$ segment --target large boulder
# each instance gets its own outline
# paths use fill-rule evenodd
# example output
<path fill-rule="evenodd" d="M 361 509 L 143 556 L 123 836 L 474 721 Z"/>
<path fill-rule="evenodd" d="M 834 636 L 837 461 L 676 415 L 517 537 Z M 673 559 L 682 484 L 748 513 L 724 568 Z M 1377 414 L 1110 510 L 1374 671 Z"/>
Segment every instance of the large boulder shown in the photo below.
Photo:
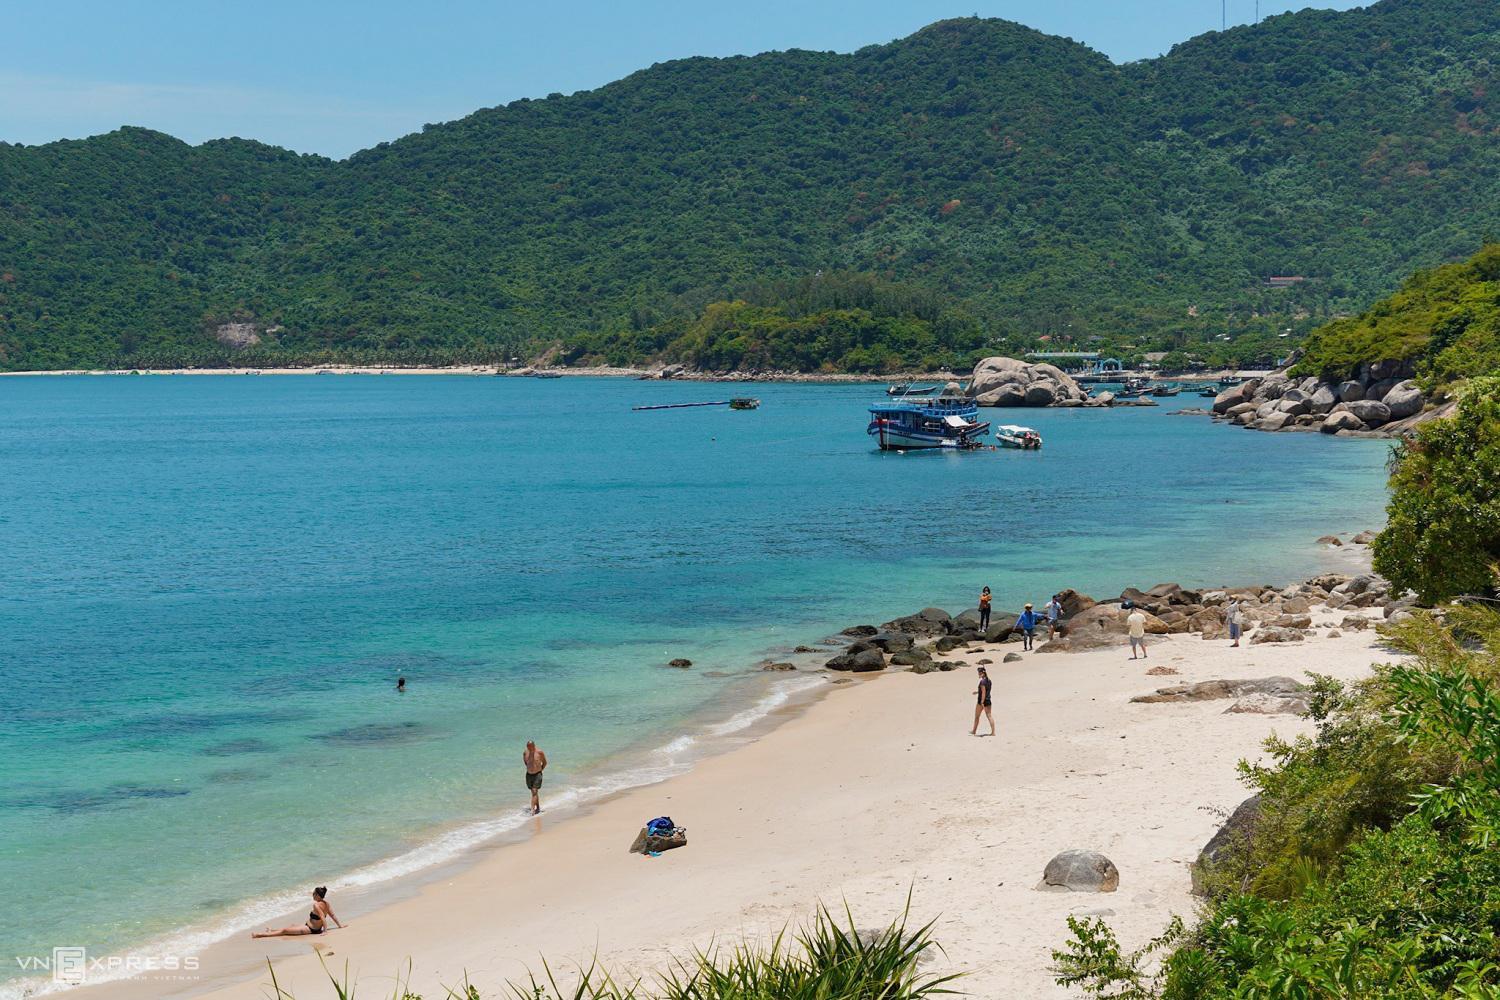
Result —
<path fill-rule="evenodd" d="M 1032 364 L 1011 358 L 997 356 L 983 359 L 976 365 L 967 390 L 968 396 L 981 406 L 1041 406 L 1082 403 L 1088 398 L 1076 381 L 1056 367 L 1048 364 Z"/>
<path fill-rule="evenodd" d="M 1353 414 L 1370 427 L 1375 427 L 1388 422 L 1391 418 L 1391 411 L 1385 403 L 1372 400 L 1357 400 L 1355 401 L 1346 401 L 1347 411 Z"/>
<path fill-rule="evenodd" d="M 1337 394 L 1332 386 L 1326 385 L 1321 385 L 1314 392 L 1309 401 L 1309 412 L 1316 414 L 1327 414 L 1339 401 Z"/>
<path fill-rule="evenodd" d="M 916 614 L 902 617 L 883 624 L 880 631 L 899 632 L 920 636 L 935 636 L 947 633 L 951 619 L 947 612 L 936 608 L 927 608 Z"/>
<path fill-rule="evenodd" d="M 1245 402 L 1251 398 L 1253 391 L 1252 383 L 1247 382 L 1225 389 L 1216 396 L 1212 407 L 1213 412 L 1222 414 L 1227 412 L 1230 408 Z"/>
<path fill-rule="evenodd" d="M 1258 419 L 1251 425 L 1255 429 L 1265 431 L 1280 431 L 1293 421 L 1293 415 L 1285 412 L 1274 412 Z"/>
<path fill-rule="evenodd" d="M 1277 403 L 1277 410 L 1282 413 L 1297 416 L 1309 413 L 1311 409 L 1311 404 L 1308 398 L 1298 390 L 1291 390 L 1298 394 L 1294 399 L 1291 393 L 1286 394 Z"/>
<path fill-rule="evenodd" d="M 1380 402 L 1387 408 L 1390 420 L 1403 419 L 1421 412 L 1425 404 L 1425 397 L 1419 388 L 1410 380 L 1395 384 Z"/>
<path fill-rule="evenodd" d="M 826 662 L 827 669 L 837 671 L 870 672 L 882 670 L 885 666 L 884 657 L 880 650 L 872 647 L 844 653 Z"/>
<path fill-rule="evenodd" d="M 1062 611 L 1062 616 L 1065 621 L 1088 609 L 1096 606 L 1097 602 L 1089 596 L 1081 594 L 1070 588 L 1059 592 L 1058 596 Z"/>
<path fill-rule="evenodd" d="M 1341 402 L 1348 403 L 1366 400 L 1366 387 L 1357 380 L 1351 380 L 1338 385 L 1338 395 Z"/>
<path fill-rule="evenodd" d="M 1266 400 L 1278 400 L 1286 389 L 1291 387 L 1290 379 L 1282 373 L 1275 373 L 1262 380 L 1255 392 L 1256 396 Z"/>
<path fill-rule="evenodd" d="M 1192 890 L 1199 895 L 1206 891 L 1206 884 L 1216 865 L 1223 862 L 1231 852 L 1242 850 L 1248 845 L 1254 834 L 1261 812 L 1259 795 L 1247 799 L 1238 806 L 1203 848 L 1191 870 Z"/>
<path fill-rule="evenodd" d="M 1049 380 L 1039 380 L 1034 382 L 1026 389 L 1025 402 L 1027 406 L 1048 406 L 1057 400 L 1057 384 Z"/>
<path fill-rule="evenodd" d="M 1081 892 L 1115 892 L 1119 885 L 1119 872 L 1115 865 L 1105 856 L 1096 852 L 1083 850 L 1066 850 L 1053 857 L 1046 866 L 1043 876 L 1043 887 Z"/>
<path fill-rule="evenodd" d="M 870 636 L 865 640 L 868 644 L 886 653 L 891 654 L 908 651 L 913 648 L 914 641 L 911 635 L 898 632 L 883 632 Z"/>
<path fill-rule="evenodd" d="M 1026 397 L 1026 390 L 1024 385 L 1018 384 L 1008 384 L 993 389 L 981 392 L 973 396 L 974 401 L 980 406 L 993 407 L 1016 407 L 1025 405 Z"/>
<path fill-rule="evenodd" d="M 1347 410 L 1336 410 L 1328 415 L 1320 426 L 1322 433 L 1335 434 L 1341 431 L 1362 431 L 1366 429 L 1365 423 L 1353 413 Z"/>

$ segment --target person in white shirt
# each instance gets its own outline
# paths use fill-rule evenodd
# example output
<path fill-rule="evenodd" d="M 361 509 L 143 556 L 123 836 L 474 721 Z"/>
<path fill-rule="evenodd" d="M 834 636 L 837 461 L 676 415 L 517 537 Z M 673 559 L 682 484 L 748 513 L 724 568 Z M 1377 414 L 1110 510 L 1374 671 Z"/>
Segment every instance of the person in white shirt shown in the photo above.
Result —
<path fill-rule="evenodd" d="M 1131 648 L 1131 659 L 1147 658 L 1147 649 L 1145 641 L 1145 634 L 1146 616 L 1140 609 L 1136 608 L 1133 602 L 1126 601 L 1122 607 L 1131 612 L 1127 619 L 1128 634 Z M 1139 649 L 1140 657 L 1136 656 Z"/>
<path fill-rule="evenodd" d="M 1058 595 L 1053 595 L 1049 603 L 1045 606 L 1044 611 L 1049 630 L 1049 640 L 1055 638 L 1062 610 Z"/>

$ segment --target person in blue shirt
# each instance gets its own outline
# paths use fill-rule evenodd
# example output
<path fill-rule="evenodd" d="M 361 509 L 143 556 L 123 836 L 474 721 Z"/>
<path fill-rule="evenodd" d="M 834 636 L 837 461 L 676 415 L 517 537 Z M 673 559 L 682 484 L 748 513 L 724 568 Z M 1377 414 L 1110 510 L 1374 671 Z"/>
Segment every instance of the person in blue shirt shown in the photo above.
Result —
<path fill-rule="evenodd" d="M 1016 627 L 1023 632 L 1023 650 L 1029 650 L 1033 648 L 1035 630 L 1039 619 L 1031 603 L 1027 603 L 1022 613 L 1018 618 Z"/>

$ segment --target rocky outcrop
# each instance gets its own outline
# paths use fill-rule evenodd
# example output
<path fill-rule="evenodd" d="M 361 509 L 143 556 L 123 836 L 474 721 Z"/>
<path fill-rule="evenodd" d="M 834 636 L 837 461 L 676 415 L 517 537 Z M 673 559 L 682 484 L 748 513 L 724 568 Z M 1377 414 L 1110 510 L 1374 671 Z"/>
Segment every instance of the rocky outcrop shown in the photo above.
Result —
<path fill-rule="evenodd" d="M 1407 432 L 1413 424 L 1423 421 L 1428 400 L 1410 377 L 1412 373 L 1408 362 L 1381 362 L 1362 365 L 1354 377 L 1340 382 L 1321 382 L 1315 377 L 1292 378 L 1283 371 L 1224 390 L 1214 399 L 1213 414 L 1239 426 L 1266 431 L 1321 431 L 1328 434 L 1390 436 Z"/>
<path fill-rule="evenodd" d="M 1056 367 L 1048 364 L 1032 364 L 1011 358 L 997 356 L 983 359 L 975 366 L 966 394 L 981 406 L 1006 407 L 1038 407 L 1058 405 L 1106 405 L 1113 401 L 1091 400 L 1076 381 Z"/>
<path fill-rule="evenodd" d="M 1119 872 L 1113 862 L 1100 853 L 1083 850 L 1066 850 L 1053 857 L 1045 867 L 1041 888 L 1066 890 L 1080 892 L 1115 892 L 1119 885 Z"/>

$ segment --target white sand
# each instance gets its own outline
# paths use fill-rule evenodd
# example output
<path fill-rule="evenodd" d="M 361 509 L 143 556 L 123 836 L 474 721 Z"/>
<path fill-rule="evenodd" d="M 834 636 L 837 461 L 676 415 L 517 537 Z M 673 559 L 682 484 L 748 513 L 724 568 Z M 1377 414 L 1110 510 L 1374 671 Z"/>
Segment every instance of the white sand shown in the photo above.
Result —
<path fill-rule="evenodd" d="M 85 989 L 102 998 L 156 997 L 179 991 L 242 1000 L 267 996 L 266 956 L 300 1000 L 333 996 L 313 951 L 339 972 L 347 962 L 365 997 L 386 997 L 394 974 L 411 959 L 413 990 L 431 998 L 466 975 L 488 997 L 548 959 L 556 971 L 599 956 L 610 967 L 645 973 L 697 945 L 769 935 L 823 902 L 838 910 L 846 900 L 861 923 L 882 924 L 899 914 L 911 889 L 914 920 L 936 919 L 936 935 L 970 995 L 993 998 L 1065 996 L 1049 975 L 1050 951 L 1065 939 L 1068 914 L 1101 912 L 1132 946 L 1160 931 L 1172 914 L 1193 915 L 1188 866 L 1227 812 L 1248 794 L 1236 779 L 1235 761 L 1257 755 L 1264 736 L 1309 731 L 1310 723 L 1292 716 L 1224 715 L 1228 702 L 1137 705 L 1127 699 L 1171 683 L 1321 672 L 1352 679 L 1387 657 L 1372 630 L 1287 645 L 1230 647 L 1189 635 L 1153 640 L 1150 662 L 1131 662 L 1124 650 L 1026 656 L 1020 664 L 999 662 L 1016 644 L 962 654 L 964 660 L 992 659 L 999 738 L 971 738 L 974 673 L 894 674 L 849 682 L 764 737 L 699 765 L 687 775 L 618 796 L 586 814 L 555 822 L 543 815 L 529 841 L 482 852 L 476 862 L 369 913 L 358 898 L 331 899 L 352 926 L 312 939 L 225 942 L 202 953 L 201 981 L 189 985 L 135 980 Z M 1122 873 L 1119 891 L 1102 895 L 1044 892 L 1036 888 L 1048 858 L 1067 847 L 1107 853 Z M 652 859 L 629 855 L 626 848 L 645 819 L 667 813 L 689 829 L 689 847 Z M 1175 666 L 1181 677 L 1147 677 L 1147 665 Z"/>

